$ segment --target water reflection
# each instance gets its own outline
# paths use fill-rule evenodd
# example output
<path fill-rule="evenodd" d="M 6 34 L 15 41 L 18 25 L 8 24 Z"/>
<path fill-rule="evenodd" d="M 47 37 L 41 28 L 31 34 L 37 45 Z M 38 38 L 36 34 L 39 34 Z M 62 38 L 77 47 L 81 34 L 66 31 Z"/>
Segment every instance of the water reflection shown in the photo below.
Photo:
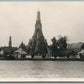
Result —
<path fill-rule="evenodd" d="M 84 76 L 84 62 L 82 61 L 0 61 L 0 78 L 83 78 Z"/>

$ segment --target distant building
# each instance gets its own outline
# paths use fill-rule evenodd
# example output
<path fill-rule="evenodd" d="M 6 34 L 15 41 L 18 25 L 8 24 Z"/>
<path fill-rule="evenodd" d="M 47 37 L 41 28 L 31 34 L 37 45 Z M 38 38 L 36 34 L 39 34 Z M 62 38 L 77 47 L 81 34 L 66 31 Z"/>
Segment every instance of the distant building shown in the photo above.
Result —
<path fill-rule="evenodd" d="M 27 54 L 28 53 L 21 48 L 20 48 L 15 51 L 14 52 L 15 57 L 18 58 L 25 58 L 25 54 L 26 56 Z"/>
<path fill-rule="evenodd" d="M 13 54 L 13 52 L 18 48 L 16 47 L 1 47 L 0 55 L 1 54 L 2 55 L 6 55 Z"/>
<path fill-rule="evenodd" d="M 9 40 L 9 47 L 12 47 L 12 40 L 10 35 Z"/>
<path fill-rule="evenodd" d="M 71 49 L 75 51 L 76 52 L 80 51 L 82 49 L 83 43 L 79 42 L 81 43 L 77 43 L 67 44 L 67 49 Z"/>
<path fill-rule="evenodd" d="M 8 46 L 1 47 L 0 50 L 0 55 L 6 55 L 13 54 L 13 52 L 18 48 L 16 47 L 12 47 L 12 39 L 10 35 L 9 40 L 9 42 Z"/>

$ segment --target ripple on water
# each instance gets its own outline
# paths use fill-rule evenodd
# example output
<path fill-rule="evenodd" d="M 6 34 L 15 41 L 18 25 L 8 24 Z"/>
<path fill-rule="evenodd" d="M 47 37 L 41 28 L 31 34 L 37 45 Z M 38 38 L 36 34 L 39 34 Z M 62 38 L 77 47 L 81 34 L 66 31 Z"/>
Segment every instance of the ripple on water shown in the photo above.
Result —
<path fill-rule="evenodd" d="M 84 78 L 84 62 L 82 61 L 0 61 L 0 78 Z"/>

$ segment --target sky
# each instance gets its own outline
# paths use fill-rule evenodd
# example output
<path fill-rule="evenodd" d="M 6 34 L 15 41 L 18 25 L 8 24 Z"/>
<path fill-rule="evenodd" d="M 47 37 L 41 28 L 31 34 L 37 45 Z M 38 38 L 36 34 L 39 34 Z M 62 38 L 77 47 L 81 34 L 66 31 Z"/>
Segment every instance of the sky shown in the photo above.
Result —
<path fill-rule="evenodd" d="M 0 2 L 0 46 L 7 46 L 9 41 L 9 37 L 11 34 L 12 38 L 12 45 L 15 46 L 19 46 L 22 41 L 27 45 L 29 41 L 32 37 L 35 29 L 35 25 L 36 21 L 37 11 L 39 10 L 41 14 L 41 19 L 43 35 L 44 35 L 45 39 L 47 39 L 48 44 L 51 44 L 51 39 L 55 36 L 57 39 L 60 35 L 65 36 L 67 36 L 68 40 L 68 43 L 71 43 L 84 42 L 84 1 L 63 1 L 47 1 L 49 2 L 43 1 L 38 2 L 29 1 L 31 2 L 26 1 L 24 2 Z"/>

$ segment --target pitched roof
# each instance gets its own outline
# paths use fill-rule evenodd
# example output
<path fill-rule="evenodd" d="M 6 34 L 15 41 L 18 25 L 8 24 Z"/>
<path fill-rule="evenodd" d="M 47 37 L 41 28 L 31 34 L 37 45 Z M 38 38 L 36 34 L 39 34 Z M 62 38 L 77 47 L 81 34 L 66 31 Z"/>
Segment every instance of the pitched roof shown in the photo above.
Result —
<path fill-rule="evenodd" d="M 82 47 L 83 43 L 71 43 L 73 44 L 68 44 L 67 47 L 69 49 L 80 49 Z"/>
<path fill-rule="evenodd" d="M 17 48 L 18 47 L 1 47 L 0 51 L 1 50 L 3 50 L 5 52 L 15 51 Z"/>
<path fill-rule="evenodd" d="M 28 54 L 21 48 L 19 48 L 19 49 L 15 51 L 15 53 L 24 54 Z"/>
<path fill-rule="evenodd" d="M 77 53 L 84 53 L 84 49 L 79 52 Z"/>

